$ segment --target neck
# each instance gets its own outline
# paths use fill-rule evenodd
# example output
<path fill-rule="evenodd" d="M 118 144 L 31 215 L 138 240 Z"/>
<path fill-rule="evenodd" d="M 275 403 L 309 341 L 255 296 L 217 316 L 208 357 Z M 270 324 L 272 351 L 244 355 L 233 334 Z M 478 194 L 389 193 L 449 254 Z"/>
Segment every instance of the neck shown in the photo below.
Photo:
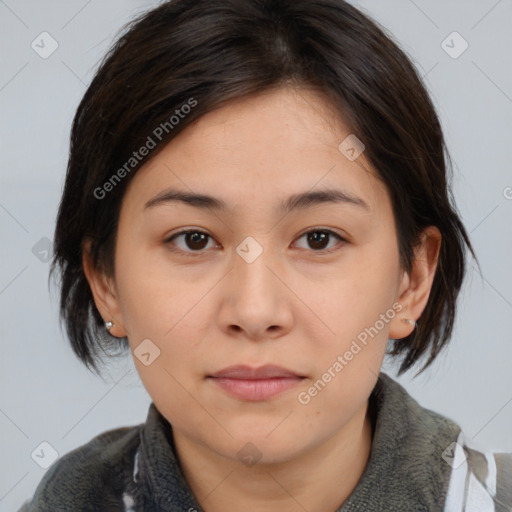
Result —
<path fill-rule="evenodd" d="M 367 403 L 348 423 L 333 436 L 321 444 L 308 449 L 295 458 L 277 463 L 259 463 L 248 467 L 236 460 L 228 459 L 188 438 L 178 431 L 173 431 L 174 442 L 182 471 L 188 484 L 197 500 L 205 512 L 236 512 L 249 509 L 253 512 L 291 512 L 309 510 L 332 512 L 338 509 L 353 491 L 365 470 L 371 450 L 372 440 L 372 426 Z"/>

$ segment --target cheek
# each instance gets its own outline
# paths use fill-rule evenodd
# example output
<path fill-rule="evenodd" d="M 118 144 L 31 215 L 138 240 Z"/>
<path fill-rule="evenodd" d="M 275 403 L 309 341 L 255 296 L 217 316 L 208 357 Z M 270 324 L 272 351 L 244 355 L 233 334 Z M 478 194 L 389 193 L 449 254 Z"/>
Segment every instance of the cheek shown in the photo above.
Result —
<path fill-rule="evenodd" d="M 398 257 L 391 248 L 383 246 L 380 251 L 369 247 L 361 253 L 361 258 L 344 268 L 328 288 L 324 288 L 324 293 L 316 296 L 309 294 L 310 299 L 322 321 L 330 327 L 326 335 L 316 336 L 310 330 L 310 337 L 315 340 L 314 365 L 316 372 L 314 386 L 306 391 L 304 401 L 311 399 L 311 404 L 318 409 L 320 415 L 344 402 L 350 410 L 351 404 L 355 407 L 366 391 L 370 391 L 381 368 L 388 342 L 389 327 L 398 312 L 395 302 L 396 283 L 398 272 Z"/>
<path fill-rule="evenodd" d="M 116 280 L 118 287 L 121 308 L 127 331 L 134 337 L 151 337 L 162 338 L 187 321 L 187 315 L 199 302 L 208 289 L 204 279 L 195 281 L 186 270 L 171 263 L 164 250 L 153 248 L 137 247 L 137 244 L 120 243 L 118 250 L 119 257 L 116 263 Z"/>
<path fill-rule="evenodd" d="M 310 287 L 307 296 L 319 317 L 323 319 L 335 336 L 326 337 L 326 341 L 336 339 L 342 345 L 376 323 L 392 306 L 395 300 L 398 274 L 398 256 L 385 247 L 375 248 L 368 245 L 356 253 L 351 261 L 335 270 L 329 280 L 320 292 L 312 292 L 316 287 Z M 388 321 L 383 330 L 387 331 Z M 379 331 L 383 327 L 379 322 Z"/>
<path fill-rule="evenodd" d="M 139 375 L 151 397 L 162 397 L 171 404 L 173 410 L 187 410 L 187 404 L 190 398 L 183 390 L 180 383 L 188 388 L 201 380 L 205 356 L 201 340 L 208 337 L 207 329 L 211 329 L 208 292 L 219 279 L 207 279 L 203 276 L 194 276 L 189 272 L 172 265 L 156 251 L 125 250 L 124 256 L 119 258 L 116 270 L 121 309 L 130 346 Z M 158 356 L 146 367 L 138 357 L 145 345 Z"/>

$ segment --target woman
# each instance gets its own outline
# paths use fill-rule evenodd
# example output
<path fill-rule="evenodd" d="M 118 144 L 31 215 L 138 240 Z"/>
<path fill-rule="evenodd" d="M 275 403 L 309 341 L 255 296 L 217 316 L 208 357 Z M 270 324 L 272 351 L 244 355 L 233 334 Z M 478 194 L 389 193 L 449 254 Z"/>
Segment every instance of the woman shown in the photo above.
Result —
<path fill-rule="evenodd" d="M 314 511 L 509 510 L 512 505 L 511 454 L 480 453 L 466 445 L 461 430 L 453 421 L 421 407 L 402 387 L 380 371 L 386 351 L 401 359 L 400 374 L 425 358 L 422 371 L 431 364 L 450 340 L 458 296 L 465 274 L 465 245 L 475 255 L 447 186 L 447 154 L 440 124 L 429 96 L 408 57 L 366 16 L 342 0 L 173 0 L 136 19 L 107 55 L 79 106 L 72 129 L 68 174 L 56 225 L 54 270 L 61 273 L 61 310 L 73 350 L 86 366 L 98 372 L 99 350 L 128 348 L 152 401 L 145 424 L 108 431 L 66 455 L 47 472 L 25 510 Z"/>

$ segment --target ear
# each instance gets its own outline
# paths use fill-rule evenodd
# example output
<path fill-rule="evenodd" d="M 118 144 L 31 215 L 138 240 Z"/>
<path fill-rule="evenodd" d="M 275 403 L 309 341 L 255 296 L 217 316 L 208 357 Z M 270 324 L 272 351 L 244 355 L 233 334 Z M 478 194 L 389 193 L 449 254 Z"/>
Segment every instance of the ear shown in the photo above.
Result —
<path fill-rule="evenodd" d="M 95 304 L 100 314 L 105 322 L 111 321 L 114 325 L 110 331 L 111 335 L 117 337 L 124 337 L 128 335 L 125 329 L 115 287 L 114 279 L 106 276 L 104 272 L 96 268 L 93 264 L 90 254 L 90 239 L 84 243 L 84 248 L 82 254 L 82 262 L 85 274 L 92 292 Z"/>
<path fill-rule="evenodd" d="M 415 321 L 420 317 L 427 304 L 436 272 L 442 237 L 438 228 L 434 226 L 429 226 L 422 232 L 421 245 L 415 249 L 415 256 L 410 273 L 404 272 L 400 281 L 396 299 L 403 307 L 390 323 L 389 338 L 394 339 L 400 339 L 410 335 L 414 328 L 413 324 L 402 322 L 403 318 Z"/>

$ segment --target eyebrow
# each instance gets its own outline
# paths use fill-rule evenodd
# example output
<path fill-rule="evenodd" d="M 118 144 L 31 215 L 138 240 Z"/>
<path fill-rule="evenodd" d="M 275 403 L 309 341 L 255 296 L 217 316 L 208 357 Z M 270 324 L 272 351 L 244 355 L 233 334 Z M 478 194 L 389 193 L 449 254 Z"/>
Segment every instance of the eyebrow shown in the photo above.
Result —
<path fill-rule="evenodd" d="M 316 191 L 310 191 L 293 195 L 289 197 L 278 205 L 278 213 L 287 213 L 296 210 L 304 209 L 326 203 L 345 204 L 356 206 L 367 211 L 371 211 L 369 205 L 361 198 L 347 191 L 336 189 L 327 189 Z M 174 189 L 167 189 L 146 202 L 143 209 L 151 208 L 158 205 L 167 204 L 175 202 L 181 202 L 196 208 L 214 211 L 224 211 L 228 210 L 228 205 L 222 200 L 212 196 L 201 194 L 194 194 Z"/>

